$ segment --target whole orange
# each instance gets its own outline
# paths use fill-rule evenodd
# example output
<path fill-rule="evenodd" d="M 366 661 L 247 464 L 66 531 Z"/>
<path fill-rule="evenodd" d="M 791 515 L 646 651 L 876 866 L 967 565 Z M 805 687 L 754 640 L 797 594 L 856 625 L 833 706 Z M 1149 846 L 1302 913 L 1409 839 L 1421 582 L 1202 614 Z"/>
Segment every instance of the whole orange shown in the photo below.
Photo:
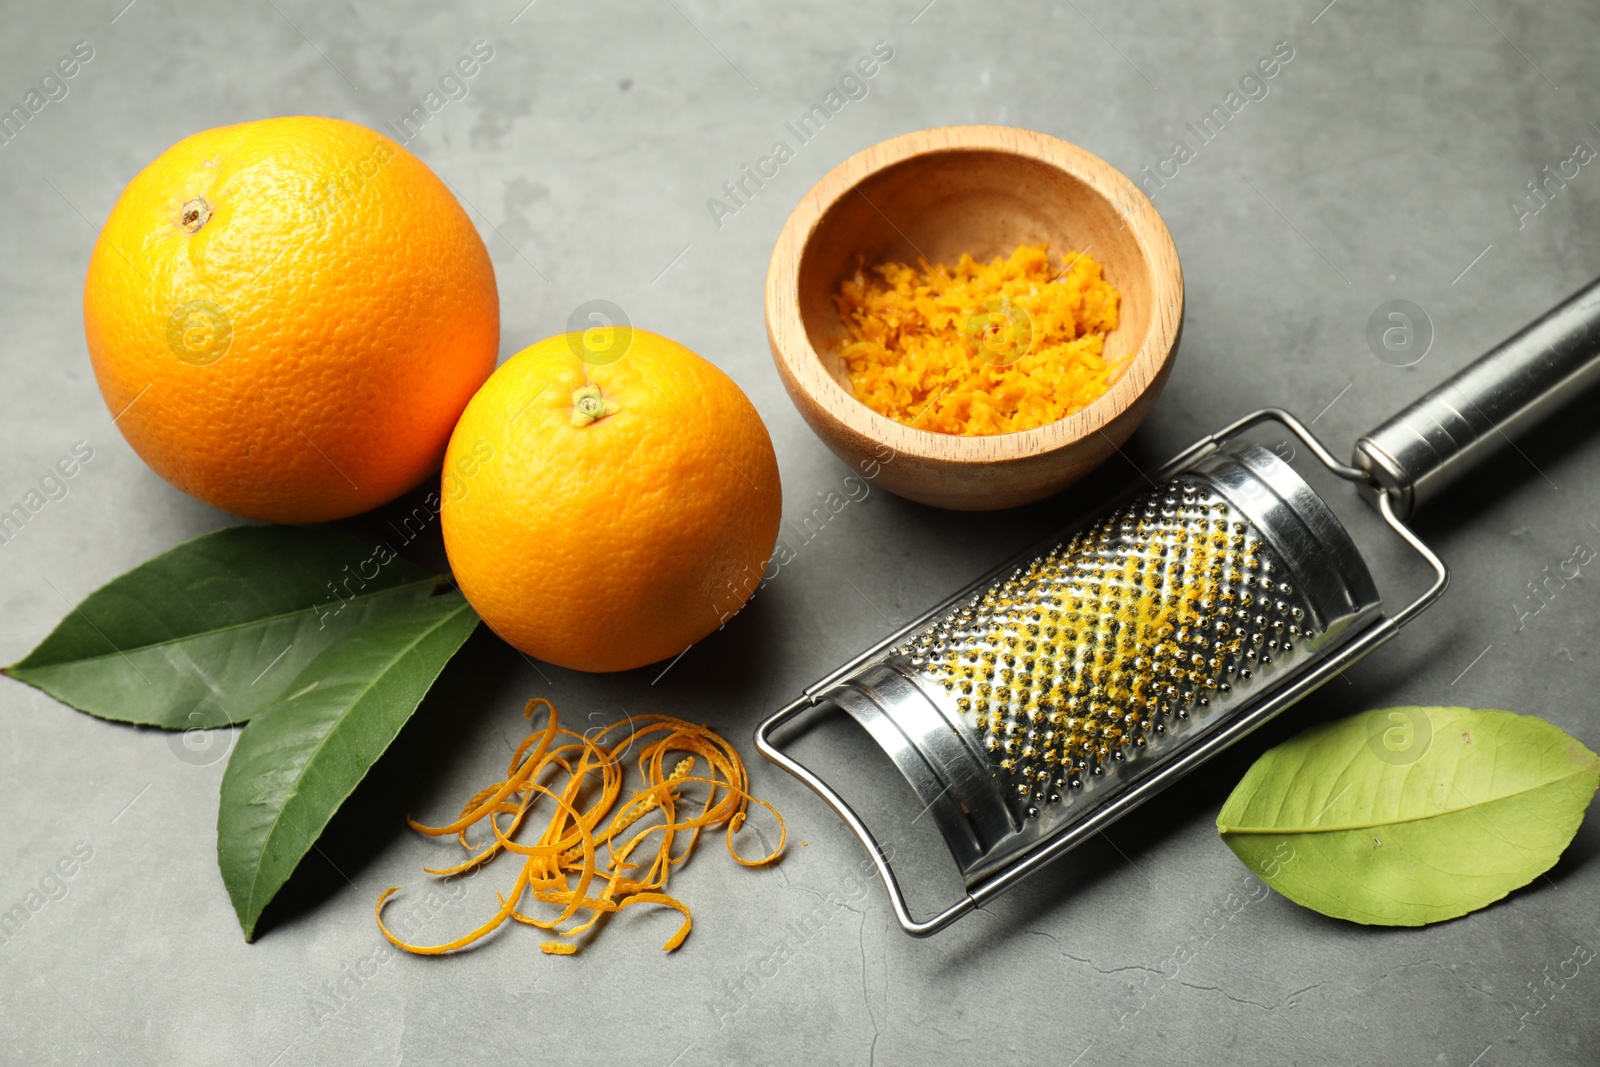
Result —
<path fill-rule="evenodd" d="M 198 133 L 170 147 L 131 181 L 112 210 L 91 257 L 83 300 L 88 347 L 102 394 L 127 442 L 158 474 L 182 490 L 218 508 L 264 522 L 316 522 L 363 512 L 411 488 L 436 469 L 458 415 L 495 366 L 499 335 L 498 299 L 490 257 L 469 218 L 444 184 L 420 160 L 386 137 L 362 126 L 329 118 L 291 117 L 243 123 Z"/>
<path fill-rule="evenodd" d="M 553 336 L 520 352 L 500 367 L 467 406 L 449 444 L 442 488 L 442 531 L 453 573 L 467 599 L 493 631 L 526 654 L 561 666 L 588 671 L 622 671 L 678 655 L 726 621 L 754 593 L 776 540 L 781 514 L 779 472 L 769 435 L 752 403 L 723 372 L 685 347 L 655 333 L 623 327 Z"/>

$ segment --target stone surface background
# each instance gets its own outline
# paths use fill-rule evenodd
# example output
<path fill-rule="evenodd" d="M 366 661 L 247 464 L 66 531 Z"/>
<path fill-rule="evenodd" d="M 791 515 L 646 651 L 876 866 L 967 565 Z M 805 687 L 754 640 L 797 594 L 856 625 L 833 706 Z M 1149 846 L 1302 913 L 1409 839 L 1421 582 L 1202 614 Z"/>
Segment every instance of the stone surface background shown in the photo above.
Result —
<path fill-rule="evenodd" d="M 460 193 L 492 252 L 503 296 L 503 357 L 561 328 L 582 302 L 602 298 L 713 359 L 746 389 L 770 427 L 780 457 L 793 562 L 728 626 L 672 666 L 598 678 L 528 664 L 484 633 L 472 639 L 254 946 L 242 940 L 213 860 L 217 785 L 224 763 L 176 759 L 169 736 L 91 720 L 17 683 L 0 684 L 0 906 L 19 900 L 79 841 L 93 856 L 0 952 L 0 1060 L 10 1063 L 267 1064 L 446 1062 L 825 1063 L 1590 1064 L 1598 1057 L 1600 972 L 1558 978 L 1576 947 L 1600 948 L 1600 832 L 1592 817 L 1552 874 L 1486 911 L 1432 929 L 1375 931 L 1325 919 L 1266 892 L 1215 837 L 1216 810 L 1255 754 L 1310 722 L 1385 704 L 1452 703 L 1530 711 L 1600 745 L 1599 576 L 1586 570 L 1534 615 L 1527 585 L 1600 539 L 1600 450 L 1588 397 L 1418 524 L 1455 571 L 1452 591 L 1401 637 L 1222 760 L 1015 892 L 928 942 L 898 932 L 879 886 L 859 879 L 863 850 L 802 786 L 750 756 L 757 787 L 789 816 L 792 852 L 776 871 L 749 873 L 708 849 L 673 883 L 696 909 L 695 931 L 680 953 L 661 954 L 672 916 L 633 916 L 575 960 L 544 957 L 520 928 L 450 960 L 391 953 L 372 924 L 372 901 L 390 884 L 422 903 L 435 845 L 404 830 L 404 812 L 438 817 L 504 765 L 527 696 L 548 695 L 575 717 L 656 709 L 705 720 L 746 746 L 756 721 L 866 645 L 1210 429 L 1263 404 L 1288 406 L 1342 454 L 1358 434 L 1587 281 L 1599 270 L 1600 172 L 1588 165 L 1534 215 L 1525 184 L 1600 139 L 1593 4 L 1487 0 L 1109 4 L 901 0 L 891 4 L 441 3 L 116 0 L 0 9 L 0 103 L 9 109 L 74 42 L 89 41 L 94 59 L 0 153 L 0 506 L 19 500 L 75 442 L 90 442 L 94 459 L 0 551 L 0 660 L 15 661 L 91 589 L 180 540 L 231 521 L 167 487 L 131 453 L 112 426 L 87 364 L 78 302 L 89 248 L 123 185 L 165 146 L 200 128 L 271 115 L 323 113 L 382 127 L 421 104 L 458 57 L 483 40 L 494 58 L 410 143 Z M 1189 304 L 1181 354 L 1165 395 L 1126 453 L 1081 488 L 1011 514 L 950 515 L 873 490 L 808 536 L 801 523 L 849 473 L 804 427 L 771 369 L 760 308 L 767 254 L 788 210 L 825 170 L 870 142 L 924 126 L 1011 123 L 1070 139 L 1140 178 L 1279 41 L 1294 59 L 1154 196 L 1183 255 Z M 719 221 L 706 204 L 880 40 L 894 57 L 749 203 Z M 1365 340 L 1369 316 L 1397 298 L 1425 309 L 1432 343 L 1411 367 L 1380 359 Z M 490 871 L 439 901 L 425 929 L 442 939 L 475 925 L 510 872 Z M 1398 549 L 1374 554 L 1414 584 Z"/>

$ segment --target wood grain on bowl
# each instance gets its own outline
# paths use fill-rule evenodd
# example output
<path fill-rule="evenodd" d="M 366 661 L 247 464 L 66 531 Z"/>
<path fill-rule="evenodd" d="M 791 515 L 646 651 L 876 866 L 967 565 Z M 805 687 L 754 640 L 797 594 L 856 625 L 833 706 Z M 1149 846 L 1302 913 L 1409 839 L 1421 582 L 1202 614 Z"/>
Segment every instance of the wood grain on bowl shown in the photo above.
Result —
<path fill-rule="evenodd" d="M 1120 446 L 1149 412 L 1167 378 L 1182 328 L 1183 278 L 1170 233 L 1147 197 L 1122 173 L 1082 148 L 1041 133 L 1001 126 L 957 126 L 919 131 L 881 142 L 851 157 L 827 174 L 800 200 L 780 235 L 770 261 L 766 290 L 767 333 L 780 376 L 801 414 L 822 440 L 854 470 L 880 463 L 879 485 L 910 499 L 951 509 L 984 510 L 1015 506 L 1049 496 L 1084 476 Z M 1106 337 L 1106 359 L 1126 360 L 1108 392 L 1081 411 L 1035 430 L 963 437 L 917 429 L 880 415 L 855 398 L 839 349 L 846 335 L 833 299 L 841 281 L 863 264 L 868 268 L 883 261 L 955 263 L 963 252 L 985 262 L 1022 244 L 1048 243 L 1054 255 L 1088 252 L 1101 264 L 1105 278 L 1122 293 L 1120 325 Z"/>

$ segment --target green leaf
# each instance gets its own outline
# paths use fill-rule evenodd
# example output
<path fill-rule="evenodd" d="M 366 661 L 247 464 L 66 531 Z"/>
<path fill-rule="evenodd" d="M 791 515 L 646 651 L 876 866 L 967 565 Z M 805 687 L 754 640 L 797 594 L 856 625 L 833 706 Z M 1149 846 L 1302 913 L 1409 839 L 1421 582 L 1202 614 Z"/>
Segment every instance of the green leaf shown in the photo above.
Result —
<path fill-rule="evenodd" d="M 440 579 L 382 545 L 374 546 L 335 531 L 276 526 L 238 526 L 204 534 L 142 564 L 94 592 L 65 617 L 43 643 L 5 672 L 80 710 L 102 718 L 174 729 L 208 728 L 243 722 L 285 695 L 309 662 L 366 623 L 429 600 Z"/>
<path fill-rule="evenodd" d="M 1571 841 L 1600 782 L 1600 758 L 1560 729 L 1536 717 L 1491 710 L 1412 706 L 1382 709 L 1315 727 L 1263 754 L 1231 794 L 1218 817 L 1218 833 L 1241 860 L 1281 894 L 1323 914 L 1364 924 L 1417 926 L 1454 918 L 1488 905 L 1550 869 Z"/>
<path fill-rule="evenodd" d="M 480 620 L 460 594 L 453 591 L 408 605 L 370 623 L 327 649 L 306 665 L 281 701 L 260 712 L 240 734 L 222 781 L 218 825 L 218 863 L 247 940 L 253 940 L 261 912 L 286 881 L 338 809 L 401 730 L 443 668 Z"/>

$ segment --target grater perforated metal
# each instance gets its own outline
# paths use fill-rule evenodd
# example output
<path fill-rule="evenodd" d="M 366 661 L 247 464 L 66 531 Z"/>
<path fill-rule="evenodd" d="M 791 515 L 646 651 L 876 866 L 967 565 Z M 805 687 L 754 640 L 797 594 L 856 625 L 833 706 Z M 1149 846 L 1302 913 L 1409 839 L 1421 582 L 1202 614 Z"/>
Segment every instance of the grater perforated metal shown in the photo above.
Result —
<path fill-rule="evenodd" d="M 1149 486 L 996 569 L 819 682 L 757 728 L 757 747 L 820 794 L 868 847 L 903 929 L 919 937 L 935 932 L 1072 848 L 1383 643 L 1444 592 L 1446 566 L 1403 523 L 1413 508 L 1600 377 L 1600 282 L 1594 283 L 1357 442 L 1354 465 L 1341 464 L 1297 418 L 1278 408 L 1258 411 L 1198 442 L 1149 478 Z M 823 779 L 779 749 L 774 734 L 805 714 L 849 714 L 884 749 L 935 821 L 966 882 L 966 897 L 925 921 L 914 918 L 885 854 L 861 818 Z M 1241 435 L 1266 421 L 1282 424 L 1330 471 L 1363 487 L 1385 521 L 1434 571 L 1427 590 L 1389 615 L 1361 554 L 1331 508 L 1286 461 Z"/>

